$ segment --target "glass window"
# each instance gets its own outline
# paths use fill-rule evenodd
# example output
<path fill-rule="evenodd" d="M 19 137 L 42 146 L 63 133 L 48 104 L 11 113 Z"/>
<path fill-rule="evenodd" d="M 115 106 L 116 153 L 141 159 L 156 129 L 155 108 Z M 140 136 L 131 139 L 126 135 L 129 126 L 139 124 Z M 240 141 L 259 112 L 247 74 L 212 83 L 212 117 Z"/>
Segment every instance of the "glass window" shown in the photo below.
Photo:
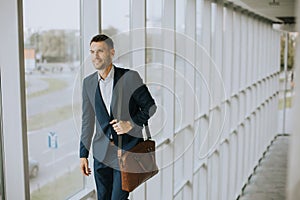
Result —
<path fill-rule="evenodd" d="M 80 0 L 24 0 L 24 46 L 26 93 L 27 113 L 27 123 L 30 187 L 31 199 L 65 199 L 83 189 L 84 185 L 83 176 L 78 170 L 79 164 L 78 152 L 79 130 L 79 123 L 74 123 L 74 119 L 78 118 L 80 110 L 80 87 L 75 87 L 81 80 L 77 79 L 80 71 L 80 22 L 79 18 L 80 14 Z"/>
<path fill-rule="evenodd" d="M 180 129 L 180 127 L 184 126 L 185 118 L 184 114 L 185 110 L 185 91 L 186 93 L 185 86 L 186 82 L 185 77 L 187 60 L 185 58 L 185 47 L 186 49 L 185 43 L 186 39 L 185 36 L 186 4 L 186 0 L 182 1 L 183 0 L 176 0 L 176 42 L 175 69 L 175 131 L 179 129 Z"/>
<path fill-rule="evenodd" d="M 155 116 L 150 119 L 152 134 L 155 138 L 155 139 L 162 138 L 163 128 L 167 120 L 166 115 L 164 108 L 164 93 L 168 92 L 163 83 L 164 73 L 165 68 L 163 60 L 164 55 L 162 37 L 163 39 L 162 25 L 163 0 L 147 0 L 146 21 L 146 39 L 147 43 L 146 54 L 146 69 L 147 75 L 146 79 L 149 89 L 155 100 L 158 107 L 157 111 L 155 114 Z"/>
<path fill-rule="evenodd" d="M 175 136 L 174 146 L 177 146 L 174 150 L 175 163 L 174 164 L 174 182 L 175 188 L 179 188 L 182 181 L 184 178 L 184 159 L 183 152 L 185 152 L 185 145 L 186 141 L 185 136 L 188 132 L 184 129 L 181 129 L 185 126 L 186 118 L 185 111 L 186 113 L 186 103 L 185 98 L 187 94 L 186 87 L 187 81 L 185 78 L 187 64 L 187 60 L 185 56 L 186 40 L 185 30 L 186 12 L 186 0 L 176 0 L 176 24 L 175 31 L 176 29 L 175 54 L 176 52 L 175 59 L 175 119 L 175 132 L 178 132 Z"/>
<path fill-rule="evenodd" d="M 124 0 L 120 1 L 118 0 L 101 0 L 101 27 L 102 33 L 106 34 L 113 39 L 116 52 L 114 58 L 113 63 L 121 67 L 130 67 L 131 62 L 130 41 L 130 36 L 129 32 L 130 28 L 130 0 Z"/>

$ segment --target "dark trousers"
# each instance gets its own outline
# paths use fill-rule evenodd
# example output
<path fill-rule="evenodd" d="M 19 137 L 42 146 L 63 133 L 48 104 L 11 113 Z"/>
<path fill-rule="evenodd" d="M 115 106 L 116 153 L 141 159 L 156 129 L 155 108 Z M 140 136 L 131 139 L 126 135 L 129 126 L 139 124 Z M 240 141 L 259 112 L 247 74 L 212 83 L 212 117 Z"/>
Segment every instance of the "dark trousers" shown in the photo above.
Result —
<path fill-rule="evenodd" d="M 121 183 L 121 174 L 117 167 L 113 167 L 115 166 L 117 161 L 116 154 L 113 155 L 115 155 L 113 161 L 109 162 L 108 166 L 107 163 L 104 164 L 100 162 L 96 159 L 94 159 L 94 176 L 96 184 L 97 190 L 97 194 L 98 200 L 128 200 L 129 192 L 125 191 L 122 190 Z"/>

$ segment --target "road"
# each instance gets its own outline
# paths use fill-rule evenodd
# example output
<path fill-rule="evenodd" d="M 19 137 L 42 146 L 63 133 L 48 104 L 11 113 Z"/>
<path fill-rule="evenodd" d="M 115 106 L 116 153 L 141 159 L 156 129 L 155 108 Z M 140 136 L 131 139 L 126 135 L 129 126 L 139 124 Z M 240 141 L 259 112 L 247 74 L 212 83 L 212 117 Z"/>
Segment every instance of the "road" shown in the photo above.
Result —
<path fill-rule="evenodd" d="M 28 144 L 29 158 L 38 161 L 39 165 L 39 173 L 37 177 L 30 179 L 30 190 L 33 191 L 73 169 L 79 167 L 78 150 L 79 139 L 80 117 L 78 112 L 72 112 L 72 110 L 62 108 L 71 108 L 80 105 L 80 92 L 79 90 L 80 80 L 76 79 L 76 72 L 65 72 L 67 73 L 39 74 L 31 74 L 26 76 L 27 92 L 27 119 L 33 119 L 33 124 L 39 124 L 41 128 L 35 130 L 28 126 Z M 58 137 L 58 149 L 52 149 L 48 147 L 48 136 L 49 132 L 55 132 Z M 71 112 L 61 114 L 60 111 Z M 56 82 L 63 83 L 57 86 Z M 43 116 L 39 119 L 35 116 Z M 54 116 L 57 119 L 49 119 Z M 52 121 L 49 126 L 48 120 Z M 51 84 L 56 85 L 56 87 L 52 87 Z"/>

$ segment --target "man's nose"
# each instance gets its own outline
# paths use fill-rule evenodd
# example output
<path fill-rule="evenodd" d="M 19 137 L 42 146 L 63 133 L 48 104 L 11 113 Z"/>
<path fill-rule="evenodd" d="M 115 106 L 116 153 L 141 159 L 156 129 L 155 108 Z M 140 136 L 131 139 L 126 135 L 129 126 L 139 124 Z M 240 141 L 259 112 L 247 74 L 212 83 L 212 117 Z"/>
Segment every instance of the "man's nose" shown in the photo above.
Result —
<path fill-rule="evenodd" d="M 96 58 L 100 58 L 100 54 L 99 53 L 95 53 L 94 56 Z"/>

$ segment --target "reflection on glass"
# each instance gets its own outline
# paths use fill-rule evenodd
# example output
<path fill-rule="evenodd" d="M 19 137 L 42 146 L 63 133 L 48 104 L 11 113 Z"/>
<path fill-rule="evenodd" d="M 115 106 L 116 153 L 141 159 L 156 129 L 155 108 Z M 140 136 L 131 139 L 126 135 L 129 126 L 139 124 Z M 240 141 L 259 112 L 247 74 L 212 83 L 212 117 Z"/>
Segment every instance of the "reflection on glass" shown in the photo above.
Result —
<path fill-rule="evenodd" d="M 204 78 L 202 73 L 201 70 L 202 55 L 203 53 L 201 36 L 202 38 L 202 20 L 203 12 L 202 10 L 203 4 L 202 0 L 197 0 L 196 3 L 196 40 L 197 44 L 196 49 L 196 63 L 195 88 L 196 103 L 195 104 L 195 118 L 198 118 L 200 112 L 202 112 L 201 108 L 200 110 L 201 103 L 201 99 L 203 94 L 202 91 L 204 91 L 203 82 Z"/>
<path fill-rule="evenodd" d="M 81 190 L 84 186 L 83 178 L 81 174 L 78 170 L 78 128 L 79 124 L 74 123 L 74 119 L 79 116 L 80 108 L 79 87 L 75 87 L 75 82 L 81 81 L 77 78 L 80 66 L 79 15 L 79 1 L 69 0 L 60 1 L 56 0 L 52 1 L 48 0 L 29 0 L 24 2 L 24 44 L 27 112 L 27 122 L 29 165 L 30 185 L 31 199 L 65 199 Z M 50 12 L 55 14 L 47 15 Z"/>
<path fill-rule="evenodd" d="M 163 57 L 165 52 L 163 51 L 162 32 L 161 28 L 162 26 L 162 22 L 163 0 L 148 0 L 146 7 L 147 7 L 146 14 L 146 39 L 147 43 L 146 54 L 146 69 L 147 73 L 146 81 L 151 93 L 153 96 L 158 107 L 154 117 L 150 118 L 150 124 L 152 132 L 152 136 L 156 139 L 163 137 L 162 135 L 165 122 L 166 118 L 166 112 L 164 109 L 164 93 L 169 92 L 164 86 L 163 82 L 164 76 L 164 72 L 167 70 L 163 64 Z"/>
<path fill-rule="evenodd" d="M 184 122 L 185 119 L 183 111 L 185 110 L 185 86 L 186 82 L 185 77 L 185 69 L 186 65 L 185 54 L 185 13 L 186 1 L 184 0 L 176 0 L 176 42 L 175 75 L 175 92 L 176 96 L 175 101 L 175 130 L 177 130 L 181 127 L 185 125 Z"/>

